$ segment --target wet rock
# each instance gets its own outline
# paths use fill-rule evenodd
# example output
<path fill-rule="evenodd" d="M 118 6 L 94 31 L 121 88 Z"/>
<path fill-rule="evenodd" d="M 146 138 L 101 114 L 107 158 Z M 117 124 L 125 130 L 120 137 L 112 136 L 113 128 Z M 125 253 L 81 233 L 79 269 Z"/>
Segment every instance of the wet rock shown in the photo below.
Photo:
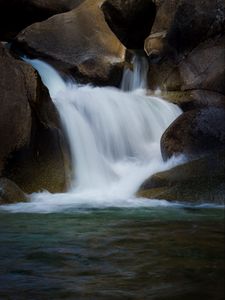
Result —
<path fill-rule="evenodd" d="M 69 157 L 67 145 L 63 137 L 62 130 L 58 115 L 47 90 L 43 85 L 35 70 L 30 66 L 11 57 L 8 51 L 0 46 L 0 72 L 2 80 L 0 82 L 0 139 L 1 143 L 0 152 L 0 175 L 9 178 L 17 184 L 27 193 L 38 191 L 44 189 L 54 192 L 60 192 L 66 189 L 68 180 L 67 176 L 69 171 Z"/>
<path fill-rule="evenodd" d="M 150 0 L 105 0 L 102 6 L 102 9 L 104 13 L 106 21 L 112 30 L 120 40 L 127 48 L 134 49 L 143 49 L 144 42 L 145 38 L 149 35 L 155 17 L 156 9 L 155 4 Z"/>
<path fill-rule="evenodd" d="M 21 189 L 12 181 L 6 178 L 0 178 L 0 204 L 10 204 L 20 202 L 25 202 L 27 201 L 27 197 Z"/>
<path fill-rule="evenodd" d="M 225 107 L 208 107 L 206 108 L 193 110 L 186 112 L 173 122 L 169 127 L 164 133 L 161 139 L 161 150 L 164 161 L 174 155 L 183 154 L 189 157 L 197 157 L 208 153 L 217 151 L 219 149 L 225 150 Z"/>
<path fill-rule="evenodd" d="M 62 13 L 70 10 L 74 8 L 85 0 L 6 0 L 0 0 L 0 40 L 10 40 L 18 34 L 21 30 L 34 23 L 42 21 L 56 14 Z"/>
<path fill-rule="evenodd" d="M 207 202 L 220 204 L 224 204 L 225 198 L 225 158 L 223 150 L 222 152 L 216 152 L 212 155 L 183 164 L 166 171 L 155 174 L 143 183 L 138 192 L 139 196 L 151 199 L 163 199 L 171 201 L 185 202 L 183 201 L 199 203 L 202 202 L 206 203 Z"/>
<path fill-rule="evenodd" d="M 13 45 L 13 48 L 29 55 L 32 57 L 38 57 L 48 62 L 63 73 L 74 77 L 78 81 L 84 83 L 91 82 L 95 84 L 115 85 L 119 84 L 121 78 L 125 53 L 125 48 L 111 31 L 105 21 L 104 15 L 100 8 L 101 1 L 97 1 L 87 0 L 72 11 L 62 14 L 57 15 L 43 22 L 34 24 L 27 28 L 18 35 Z"/>

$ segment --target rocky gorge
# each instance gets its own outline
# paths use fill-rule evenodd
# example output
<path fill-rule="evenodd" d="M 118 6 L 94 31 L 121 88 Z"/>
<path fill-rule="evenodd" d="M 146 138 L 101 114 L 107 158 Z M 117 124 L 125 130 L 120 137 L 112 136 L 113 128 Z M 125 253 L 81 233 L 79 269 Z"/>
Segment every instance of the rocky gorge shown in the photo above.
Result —
<path fill-rule="evenodd" d="M 184 112 L 166 129 L 161 138 L 161 153 L 164 160 L 182 154 L 186 156 L 186 163 L 166 171 L 155 174 L 144 182 L 137 193 L 140 197 L 163 199 L 175 201 L 206 201 L 220 203 L 224 201 L 225 195 L 225 54 L 225 3 L 221 0 L 135 0 L 104 0 L 28 1 L 0 1 L 0 77 L 0 139 L 1 143 L 0 154 L 0 204 L 27 200 L 26 194 L 46 190 L 53 193 L 66 191 L 69 184 L 71 172 L 71 158 L 67 139 L 57 111 L 47 89 L 43 84 L 37 72 L 20 57 L 39 58 L 50 64 L 65 78 L 70 78 L 81 84 L 91 84 L 97 86 L 112 86 L 119 87 L 124 68 L 132 69 L 132 54 L 138 53 L 147 58 L 149 69 L 147 82 L 149 95 L 159 90 L 163 99 L 180 107 Z"/>

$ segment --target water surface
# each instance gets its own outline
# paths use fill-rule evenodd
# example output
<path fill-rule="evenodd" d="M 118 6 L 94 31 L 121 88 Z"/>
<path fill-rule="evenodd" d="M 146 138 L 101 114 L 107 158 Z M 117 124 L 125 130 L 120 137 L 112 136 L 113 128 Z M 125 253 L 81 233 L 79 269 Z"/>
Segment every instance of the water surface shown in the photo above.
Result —
<path fill-rule="evenodd" d="M 58 213 L 41 214 L 35 213 L 16 213 L 0 212 L 0 299 L 38 299 L 67 299 L 80 300 L 89 299 L 93 300 L 104 299 L 167 299 L 179 300 L 184 299 L 224 299 L 224 209 L 188 207 L 146 207 L 140 208 L 75 209 Z"/>

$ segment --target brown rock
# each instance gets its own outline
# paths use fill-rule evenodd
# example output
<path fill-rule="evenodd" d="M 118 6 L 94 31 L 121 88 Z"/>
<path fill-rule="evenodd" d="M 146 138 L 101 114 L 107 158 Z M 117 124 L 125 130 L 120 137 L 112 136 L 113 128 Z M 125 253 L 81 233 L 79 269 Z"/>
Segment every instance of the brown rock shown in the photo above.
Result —
<path fill-rule="evenodd" d="M 225 51 L 224 35 L 225 27 L 225 3 L 221 0 L 214 1 L 206 0 L 199 1 L 175 0 L 173 1 L 165 0 L 159 2 L 155 21 L 152 28 L 150 36 L 145 40 L 145 50 L 149 57 L 150 64 L 149 73 L 149 82 L 150 88 L 154 90 L 158 88 L 169 91 L 205 90 L 225 94 L 224 81 L 224 65 L 225 59 L 224 55 Z"/>
<path fill-rule="evenodd" d="M 161 139 L 161 149 L 162 155 L 165 160 L 169 158 L 173 155 L 184 154 L 189 157 L 197 157 L 207 153 L 210 153 L 218 150 L 219 149 L 225 149 L 225 107 L 221 108 L 213 107 L 207 107 L 209 108 L 198 109 L 189 111 L 182 114 L 179 118 L 174 121 L 164 133 Z"/>
<path fill-rule="evenodd" d="M 62 13 L 70 10 L 74 8 L 85 0 L 6 0 L 0 0 L 0 40 L 10 40 L 18 34 L 21 30 L 34 23 L 42 21 L 56 14 Z"/>
<path fill-rule="evenodd" d="M 30 66 L 11 57 L 6 49 L 0 46 L 0 73 L 2 79 L 0 83 L 0 103 L 1 107 L 0 114 L 0 139 L 1 143 L 0 152 L 0 175 L 8 178 L 12 180 L 28 193 L 43 189 L 60 192 L 66 190 L 69 159 L 69 157 L 66 144 L 62 136 L 62 131 L 57 112 L 50 98 L 48 91 L 43 85 L 35 70 Z"/>
<path fill-rule="evenodd" d="M 183 90 L 192 90 L 196 89 L 201 90 L 206 90 L 216 92 L 225 95 L 225 67 L 224 69 L 225 61 L 225 36 L 217 36 L 212 39 L 208 39 L 208 40 L 200 44 L 184 59 L 179 63 L 179 70 L 180 74 L 183 84 L 181 88 Z"/>
<path fill-rule="evenodd" d="M 224 107 L 225 103 L 225 95 L 216 92 L 205 90 L 189 90 L 187 91 L 163 91 L 160 96 L 165 100 L 169 102 L 171 102 L 179 106 L 180 106 L 183 111 L 187 111 L 199 108 L 210 107 Z"/>
<path fill-rule="evenodd" d="M 0 178 L 0 204 L 10 204 L 20 202 L 26 202 L 27 200 L 27 198 L 23 191 L 13 182 L 10 180 L 6 178 Z"/>
<path fill-rule="evenodd" d="M 184 202 L 182 201 L 195 202 L 212 202 L 220 204 L 223 204 L 225 200 L 225 159 L 224 152 L 217 152 L 212 155 L 196 160 L 185 163 L 166 171 L 155 174 L 144 182 L 140 188 L 138 194 L 139 196 L 154 199 L 163 199 L 171 201 L 177 201 Z"/>
<path fill-rule="evenodd" d="M 116 35 L 120 40 L 127 48 L 134 49 L 143 49 L 144 40 L 150 33 L 151 28 L 155 17 L 156 9 L 155 4 L 150 0 L 107 0 L 103 2 L 102 8 L 106 20 L 109 26 Z"/>
<path fill-rule="evenodd" d="M 31 132 L 31 127 L 32 119 L 30 106 L 27 97 L 27 87 L 24 78 L 24 73 L 26 72 L 28 78 L 34 76 L 34 72 L 31 67 L 25 65 L 12 59 L 6 50 L 0 45 L 0 71 L 1 75 L 0 86 L 0 139 L 1 143 L 0 152 L 0 172 L 1 172 L 10 153 L 29 144 Z"/>
<path fill-rule="evenodd" d="M 83 83 L 92 82 L 98 84 L 117 84 L 120 82 L 125 53 L 125 49 L 116 37 L 111 31 L 105 21 L 103 13 L 100 8 L 100 1 L 87 0 L 77 8 L 67 13 L 57 15 L 41 23 L 34 24 L 27 28 L 18 35 L 14 44 L 13 48 L 21 51 L 33 57 L 38 57 L 45 60 L 53 65 L 62 72 L 73 76 L 79 81 Z"/>

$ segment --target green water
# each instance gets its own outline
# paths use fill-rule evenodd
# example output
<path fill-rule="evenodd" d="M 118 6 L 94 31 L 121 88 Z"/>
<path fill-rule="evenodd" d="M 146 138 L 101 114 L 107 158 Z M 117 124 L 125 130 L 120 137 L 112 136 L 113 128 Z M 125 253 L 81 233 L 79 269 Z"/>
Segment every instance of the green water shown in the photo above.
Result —
<path fill-rule="evenodd" d="M 139 300 L 152 299 L 180 300 L 207 299 L 224 299 L 224 209 L 176 208 L 169 208 L 103 209 L 46 214 L 32 214 L 0 212 L 0 299 L 26 300 L 65 299 L 81 300 L 88 299 L 92 300 L 99 299 L 135 299 Z"/>

